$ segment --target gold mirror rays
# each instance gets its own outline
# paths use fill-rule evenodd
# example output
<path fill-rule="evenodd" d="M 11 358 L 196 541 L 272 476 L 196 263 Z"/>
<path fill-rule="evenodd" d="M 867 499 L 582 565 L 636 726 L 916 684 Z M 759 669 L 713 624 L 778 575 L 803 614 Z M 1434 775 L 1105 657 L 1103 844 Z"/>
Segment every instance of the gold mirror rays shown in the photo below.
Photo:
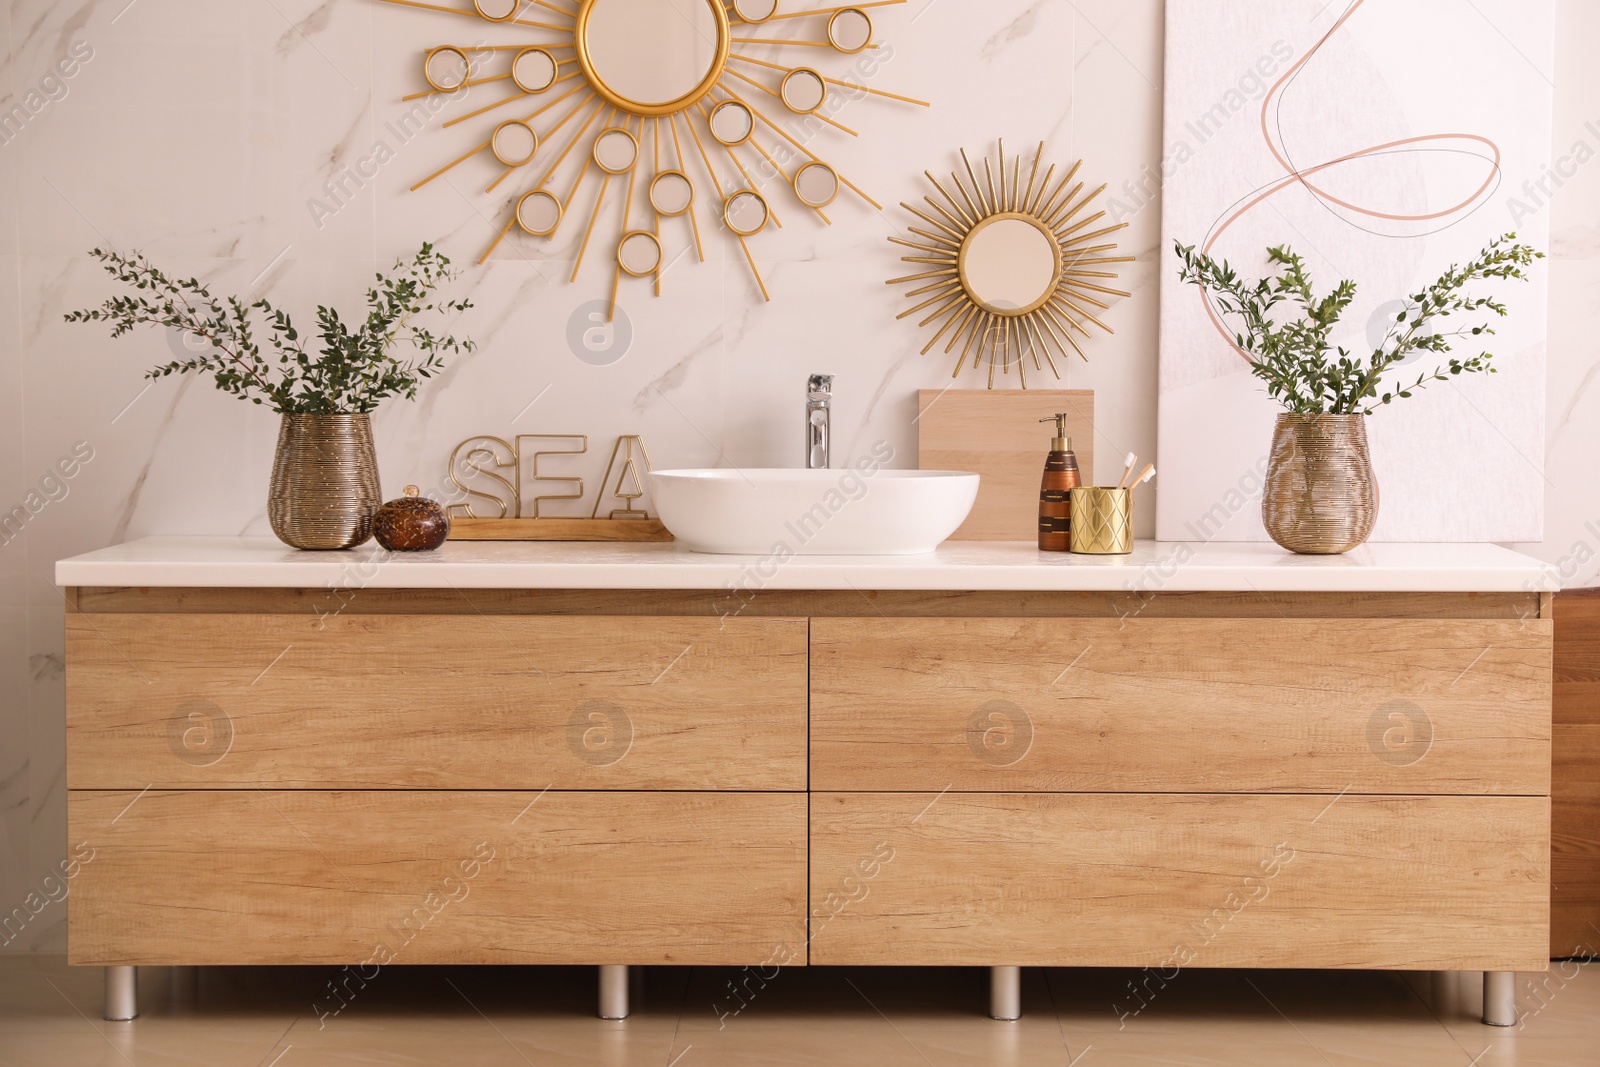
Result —
<path fill-rule="evenodd" d="M 554 84 L 559 70 L 559 64 L 550 51 L 538 47 L 521 49 L 513 59 L 511 67 L 511 77 L 514 84 L 525 94 L 535 94 L 545 91 Z"/>
<path fill-rule="evenodd" d="M 612 127 L 603 130 L 595 139 L 592 151 L 594 162 L 606 173 L 614 175 L 631 172 L 638 159 L 639 146 L 637 138 L 628 128 Z"/>
<path fill-rule="evenodd" d="M 630 275 L 640 277 L 651 275 L 658 269 L 661 261 L 661 247 L 658 239 L 652 232 L 635 230 L 625 234 L 619 243 L 617 257 L 621 269 Z"/>
<path fill-rule="evenodd" d="M 687 175 L 678 170 L 668 170 L 659 174 L 653 179 L 650 187 L 649 200 L 657 214 L 667 217 L 676 217 L 690 210 L 694 199 L 694 187 Z"/>
<path fill-rule="evenodd" d="M 490 21 L 505 21 L 510 19 L 515 15 L 520 4 L 520 0 L 474 0 L 474 7 L 480 16 Z"/>
<path fill-rule="evenodd" d="M 829 205 L 838 195 L 840 188 L 839 176 L 828 164 L 814 161 L 803 165 L 794 173 L 793 184 L 797 198 L 807 206 L 820 209 Z"/>
<path fill-rule="evenodd" d="M 849 54 L 857 53 L 867 48 L 870 43 L 874 27 L 869 16 L 859 8 L 845 8 L 834 12 L 827 25 L 827 39 L 837 50 Z"/>
<path fill-rule="evenodd" d="M 440 92 L 455 92 L 463 87 L 472 74 L 470 60 L 462 49 L 452 46 L 440 46 L 428 51 L 425 56 L 423 66 L 424 77 L 431 88 Z"/>
<path fill-rule="evenodd" d="M 778 0 L 732 0 L 732 9 L 734 13 L 742 22 L 754 24 L 764 22 L 770 19 L 778 12 Z"/>
<path fill-rule="evenodd" d="M 548 236 L 558 228 L 563 215 L 563 206 L 560 200 L 548 191 L 536 190 L 525 194 L 519 199 L 515 214 L 516 223 L 527 233 L 534 236 Z"/>
<path fill-rule="evenodd" d="M 764 228 L 770 216 L 768 204 L 760 194 L 749 190 L 741 190 L 725 200 L 723 217 L 730 230 L 742 237 L 753 236 Z"/>
<path fill-rule="evenodd" d="M 810 114 L 816 112 L 826 100 L 827 93 L 825 79 L 816 71 L 809 68 L 796 68 L 786 73 L 780 83 L 779 97 L 788 109 L 799 114 Z"/>
<path fill-rule="evenodd" d="M 480 123 L 483 141 L 412 185 L 420 188 L 477 156 L 501 167 L 484 192 L 508 197 L 508 218 L 478 260 L 484 263 L 513 231 L 526 237 L 556 239 L 573 213 L 584 228 L 571 276 L 576 281 L 603 217 L 616 238 L 612 306 L 622 277 L 651 276 L 659 295 L 668 242 L 691 242 L 699 262 L 707 258 L 702 238 L 719 229 L 738 242 L 762 297 L 770 299 L 748 239 L 784 222 L 771 199 L 771 183 L 779 182 L 806 211 L 831 224 L 823 210 L 847 190 L 876 209 L 881 205 L 813 151 L 813 134 L 830 128 L 851 134 L 833 115 L 848 100 L 867 99 L 927 106 L 927 102 L 824 73 L 818 50 L 836 56 L 879 48 L 866 8 L 889 8 L 909 0 L 880 0 L 844 7 L 804 0 L 472 0 L 471 8 L 410 0 L 383 0 L 403 7 L 491 23 L 507 42 L 440 46 L 426 52 L 422 74 L 433 91 L 468 96 L 466 89 L 497 84 L 511 93 L 469 103 L 442 124 Z M 813 27 L 793 35 L 753 29 L 766 24 Z M 777 60 L 803 54 L 810 67 Z M 688 221 L 682 229 L 662 225 L 677 217 Z M 804 116 L 805 128 L 787 126 Z"/>
<path fill-rule="evenodd" d="M 524 121 L 514 119 L 503 122 L 497 126 L 491 137 L 491 151 L 500 163 L 508 167 L 522 166 L 533 158 L 538 149 L 539 141 L 536 131 Z"/>
<path fill-rule="evenodd" d="M 925 208 L 902 204 L 917 220 L 907 228 L 913 238 L 890 237 L 890 241 L 914 251 L 901 259 L 917 266 L 916 273 L 890 280 L 889 284 L 917 284 L 906 296 L 918 302 L 897 318 L 928 312 L 918 325 L 940 325 L 921 353 L 926 354 L 943 339 L 946 355 L 961 348 L 951 377 L 988 361 L 988 385 L 993 388 L 996 365 L 1006 374 L 1015 364 L 1022 388 L 1027 388 L 1026 362 L 1042 371 L 1041 355 L 1057 379 L 1062 376 L 1053 356 L 1073 352 L 1087 360 L 1079 341 L 1090 337 L 1089 326 L 1114 333 L 1090 308 L 1103 311 L 1111 307 L 1101 297 L 1132 295 L 1102 283 L 1118 276 L 1103 267 L 1133 261 L 1135 257 L 1110 255 L 1117 242 L 1104 239 L 1128 223 L 1105 224 L 1106 211 L 1092 209 L 1105 184 L 1084 194 L 1085 182 L 1076 179 L 1083 161 L 1076 162 L 1056 181 L 1054 163 L 1041 173 L 1044 145 L 1042 141 L 1029 167 L 1020 155 L 1008 163 L 1001 141 L 997 161 L 984 157 L 980 173 L 962 149 L 962 172 L 951 171 L 948 186 L 930 172 L 924 172 L 937 195 L 924 196 Z"/>
<path fill-rule="evenodd" d="M 754 118 L 750 109 L 737 100 L 724 100 L 711 110 L 708 120 L 708 125 L 713 137 L 722 145 L 730 147 L 740 145 L 748 141 L 754 131 Z"/>

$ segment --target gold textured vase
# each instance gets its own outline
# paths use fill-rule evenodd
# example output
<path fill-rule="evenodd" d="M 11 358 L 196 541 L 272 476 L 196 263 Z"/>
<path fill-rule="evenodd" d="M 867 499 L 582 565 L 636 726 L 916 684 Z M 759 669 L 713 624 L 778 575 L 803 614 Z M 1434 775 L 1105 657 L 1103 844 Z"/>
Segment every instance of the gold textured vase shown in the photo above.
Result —
<path fill-rule="evenodd" d="M 302 549 L 327 550 L 350 548 L 366 542 L 372 534 L 375 514 L 382 501 L 370 420 L 368 414 L 309 415 L 283 414 L 269 488 L 268 515 L 273 532 L 286 544 Z"/>
<path fill-rule="evenodd" d="M 1368 447 L 1365 416 L 1281 413 L 1277 420 L 1262 506 L 1264 527 L 1275 542 L 1290 551 L 1305 554 L 1339 554 L 1361 545 L 1370 535 L 1378 514 L 1378 493 Z"/>

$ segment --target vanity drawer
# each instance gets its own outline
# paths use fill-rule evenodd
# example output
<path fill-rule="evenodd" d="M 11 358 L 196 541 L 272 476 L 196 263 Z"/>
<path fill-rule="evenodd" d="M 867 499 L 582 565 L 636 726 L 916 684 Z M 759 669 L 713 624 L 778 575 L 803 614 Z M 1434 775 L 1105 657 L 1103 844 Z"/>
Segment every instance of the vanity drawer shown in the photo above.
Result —
<path fill-rule="evenodd" d="M 221 788 L 724 789 L 802 790 L 806 787 L 807 627 L 805 619 L 624 617 L 191 614 L 67 615 L 68 787 L 72 788 L 216 787 Z"/>
<path fill-rule="evenodd" d="M 1400 797 L 1279 795 L 951 794 L 812 794 L 810 962 L 814 965 L 991 965 L 1542 970 L 1547 965 L 1549 800 L 1541 797 Z"/>
<path fill-rule="evenodd" d="M 1548 795 L 1550 780 L 1551 625 L 1547 620 L 1193 619 L 934 619 L 818 618 L 811 628 L 812 786 L 820 790 L 1184 792 L 1282 792 Z"/>
<path fill-rule="evenodd" d="M 754 964 L 768 960 L 779 942 L 791 945 L 804 962 L 807 802 L 804 795 L 749 793 L 270 791 L 69 791 L 69 830 L 80 864 L 69 899 L 69 957 L 73 964 Z"/>

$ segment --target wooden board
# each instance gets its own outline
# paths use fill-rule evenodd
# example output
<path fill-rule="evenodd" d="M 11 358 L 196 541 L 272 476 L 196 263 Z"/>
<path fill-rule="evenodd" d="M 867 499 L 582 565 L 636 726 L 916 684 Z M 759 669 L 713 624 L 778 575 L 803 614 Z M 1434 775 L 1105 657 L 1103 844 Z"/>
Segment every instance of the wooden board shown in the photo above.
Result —
<path fill-rule="evenodd" d="M 832 591 L 754 590 L 733 594 L 725 591 L 520 589 L 500 590 L 351 588 L 347 590 L 148 587 L 87 587 L 66 590 L 69 609 L 90 613 L 202 613 L 503 615 L 510 614 L 720 617 L 919 616 L 1161 618 L 1405 618 L 1520 619 L 1540 617 L 1538 593 L 1414 593 L 1108 592 L 852 590 Z"/>
<path fill-rule="evenodd" d="M 1093 484 L 1095 444 L 1093 390 L 1047 390 L 1003 391 L 942 389 L 918 392 L 919 469 L 971 471 L 982 476 L 973 512 L 951 538 L 957 540 L 1037 541 L 1040 480 L 1055 429 L 1038 421 L 1064 411 L 1069 414 L 1067 427 L 1085 484 Z"/>
<path fill-rule="evenodd" d="M 1550 623 L 1544 621 L 1068 619 L 813 619 L 811 623 L 811 788 L 815 790 L 943 790 L 1548 794 L 1550 789 Z M 1403 731 L 1415 720 L 1410 749 Z"/>
<path fill-rule="evenodd" d="M 1600 954 L 1600 590 L 1586 589 L 1562 593 L 1554 598 L 1554 759 L 1552 789 L 1552 905 L 1550 953 L 1554 957 Z"/>
<path fill-rule="evenodd" d="M 69 961 L 74 964 L 355 964 L 373 959 L 376 946 L 387 945 L 399 964 L 757 964 L 770 959 L 776 944 L 787 942 L 803 964 L 806 893 L 806 800 L 794 794 L 245 791 L 68 792 L 69 838 L 94 850 L 73 881 L 69 904 Z"/>
<path fill-rule="evenodd" d="M 979 794 L 813 794 L 811 833 L 812 965 L 968 965 L 1278 967 L 1537 971 L 1546 968 L 1548 804 L 1547 798 Z"/>
<path fill-rule="evenodd" d="M 452 519 L 449 540 L 526 541 L 664 542 L 674 541 L 674 537 L 658 519 L 510 518 L 475 518 L 461 517 Z"/>
<path fill-rule="evenodd" d="M 68 786 L 77 789 L 165 787 L 575 789 L 804 789 L 806 785 L 807 622 L 781 618 L 675 619 L 314 615 L 68 615 L 67 620 Z"/>

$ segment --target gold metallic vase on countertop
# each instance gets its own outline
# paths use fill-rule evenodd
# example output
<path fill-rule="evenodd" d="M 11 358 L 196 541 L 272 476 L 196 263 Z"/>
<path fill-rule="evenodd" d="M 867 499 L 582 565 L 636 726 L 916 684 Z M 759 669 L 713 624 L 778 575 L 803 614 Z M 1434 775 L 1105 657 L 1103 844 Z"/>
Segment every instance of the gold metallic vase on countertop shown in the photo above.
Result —
<path fill-rule="evenodd" d="M 379 479 L 369 415 L 365 414 L 337 414 L 321 415 L 283 414 L 269 489 L 268 514 L 272 529 L 282 542 L 300 549 L 323 550 L 343 549 L 360 545 L 372 536 L 374 516 L 381 502 Z"/>
<path fill-rule="evenodd" d="M 1301 554 L 1340 554 L 1361 545 L 1371 533 L 1378 514 L 1378 492 L 1371 463 L 1364 415 L 1298 414 L 1285 412 L 1278 415 L 1262 504 L 1263 524 L 1275 543 Z"/>

